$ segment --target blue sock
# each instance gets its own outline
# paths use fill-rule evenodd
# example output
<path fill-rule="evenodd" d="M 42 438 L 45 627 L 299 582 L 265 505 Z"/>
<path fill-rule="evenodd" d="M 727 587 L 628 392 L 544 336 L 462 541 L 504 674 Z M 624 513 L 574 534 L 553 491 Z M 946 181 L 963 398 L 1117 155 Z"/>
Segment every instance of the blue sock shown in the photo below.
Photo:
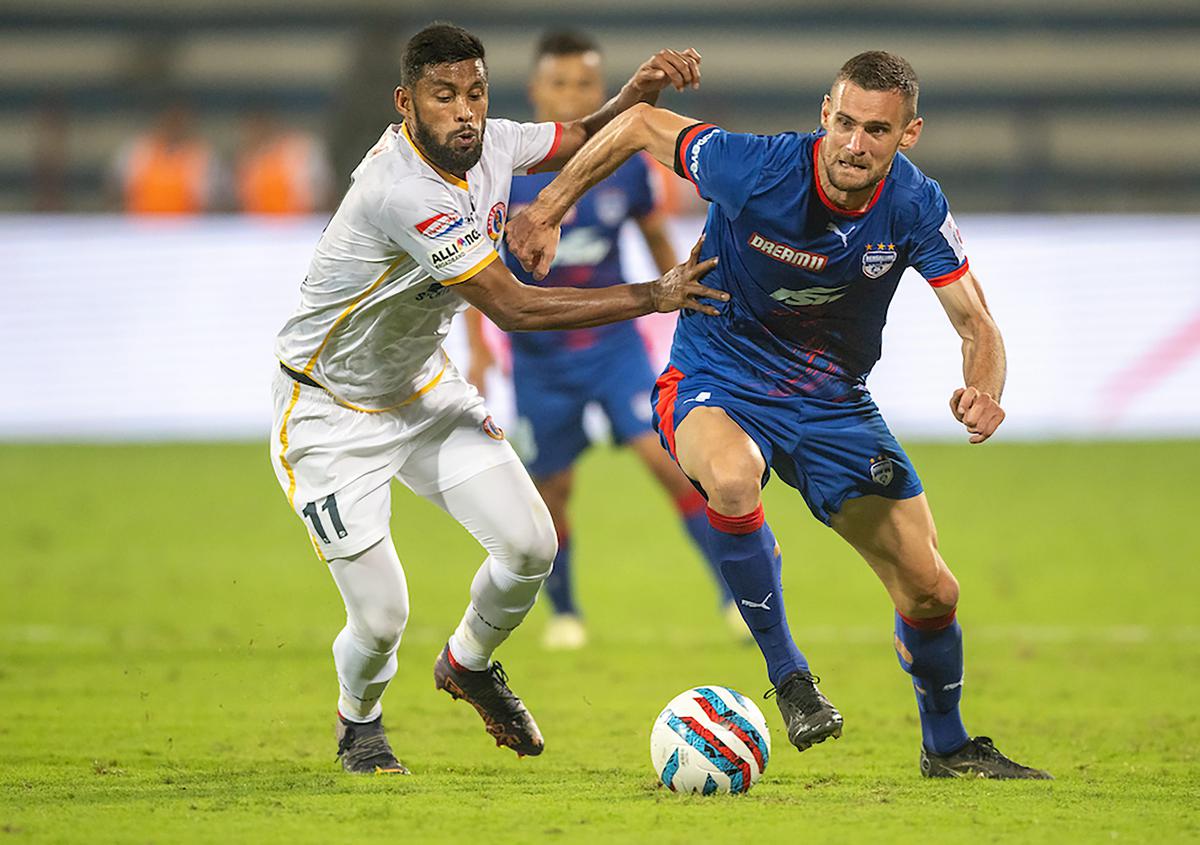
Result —
<path fill-rule="evenodd" d="M 769 679 L 775 686 L 795 670 L 809 671 L 807 661 L 792 639 L 784 610 L 781 577 L 781 558 L 774 535 L 764 520 L 761 504 L 754 512 L 740 517 L 727 517 L 709 509 L 707 514 L 710 525 L 707 535 L 709 548 L 714 559 L 718 560 L 723 577 L 766 661 Z"/>
<path fill-rule="evenodd" d="M 576 605 L 573 592 L 570 561 L 571 557 L 570 534 L 563 534 L 558 537 L 558 551 L 554 559 L 551 573 L 545 580 L 543 588 L 550 601 L 555 614 L 565 614 L 580 615 Z"/>
<path fill-rule="evenodd" d="M 964 664 L 961 627 L 955 618 L 955 611 L 936 619 L 911 620 L 895 612 L 895 649 L 902 668 L 912 676 L 918 704 L 923 740 L 926 749 L 936 754 L 948 754 L 958 750 L 969 741 L 959 710 L 962 693 L 963 668 Z"/>
<path fill-rule="evenodd" d="M 734 600 L 722 574 L 719 562 L 710 551 L 708 545 L 709 522 L 706 513 L 706 501 L 697 491 L 693 494 L 676 500 L 676 505 L 685 529 L 703 556 L 711 571 L 719 592 L 722 606 Z"/>

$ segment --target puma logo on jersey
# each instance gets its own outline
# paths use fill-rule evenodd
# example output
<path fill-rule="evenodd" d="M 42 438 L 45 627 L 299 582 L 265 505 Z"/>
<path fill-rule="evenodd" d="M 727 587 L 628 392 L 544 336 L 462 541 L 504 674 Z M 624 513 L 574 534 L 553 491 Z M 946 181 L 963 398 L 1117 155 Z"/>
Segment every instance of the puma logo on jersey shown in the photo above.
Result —
<path fill-rule="evenodd" d="M 820 272 L 824 270 L 828 261 L 827 256 L 798 249 L 785 243 L 773 241 L 764 237 L 755 231 L 747 242 L 750 247 L 772 258 L 795 267 L 813 272 Z"/>
<path fill-rule="evenodd" d="M 740 600 L 740 604 L 747 607 L 760 609 L 769 611 L 771 609 L 767 603 L 773 597 L 773 592 L 771 592 L 760 602 L 754 602 L 744 599 Z"/>
<path fill-rule="evenodd" d="M 858 226 L 851 226 L 844 234 L 833 221 L 827 224 L 827 231 L 830 231 L 838 235 L 842 242 L 844 248 L 848 248 L 848 237 Z"/>
<path fill-rule="evenodd" d="M 835 288 L 825 287 L 814 287 L 797 291 L 784 288 L 780 288 L 771 294 L 771 298 L 782 303 L 793 306 L 808 306 L 825 304 L 841 298 L 845 293 L 847 285 Z"/>

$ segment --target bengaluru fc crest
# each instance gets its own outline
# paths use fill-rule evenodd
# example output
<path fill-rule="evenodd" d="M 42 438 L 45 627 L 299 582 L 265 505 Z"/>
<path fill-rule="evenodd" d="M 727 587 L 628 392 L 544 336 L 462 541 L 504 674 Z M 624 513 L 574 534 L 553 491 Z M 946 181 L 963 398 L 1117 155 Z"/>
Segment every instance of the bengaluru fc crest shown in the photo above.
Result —
<path fill-rule="evenodd" d="M 887 273 L 897 260 L 897 254 L 894 243 L 880 243 L 876 244 L 868 243 L 862 259 L 862 270 L 864 275 L 871 279 L 876 279 Z"/>
<path fill-rule="evenodd" d="M 894 465 L 892 460 L 882 455 L 880 455 L 871 460 L 870 471 L 871 479 L 877 484 L 884 487 L 888 486 L 892 481 L 894 477 Z"/>

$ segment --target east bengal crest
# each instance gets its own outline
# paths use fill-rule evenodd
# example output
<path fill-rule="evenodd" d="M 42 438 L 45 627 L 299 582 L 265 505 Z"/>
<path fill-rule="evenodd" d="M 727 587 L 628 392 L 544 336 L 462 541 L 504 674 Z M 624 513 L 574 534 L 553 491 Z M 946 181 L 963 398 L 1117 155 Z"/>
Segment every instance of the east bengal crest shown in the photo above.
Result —
<path fill-rule="evenodd" d="M 480 426 L 486 435 L 496 441 L 503 441 L 504 437 L 504 429 L 496 424 L 496 420 L 494 420 L 489 416 Z"/>
<path fill-rule="evenodd" d="M 894 243 L 880 243 L 876 244 L 868 243 L 862 259 L 862 270 L 864 275 L 871 279 L 876 279 L 884 275 L 892 268 L 898 257 Z"/>
<path fill-rule="evenodd" d="M 881 455 L 872 459 L 870 466 L 870 475 L 872 480 L 877 484 L 884 487 L 888 486 L 892 481 L 894 477 L 894 466 L 893 461 L 885 456 Z"/>
<path fill-rule="evenodd" d="M 498 242 L 503 232 L 505 223 L 506 205 L 504 202 L 497 202 L 490 209 L 486 222 L 487 236 L 495 242 Z"/>
<path fill-rule="evenodd" d="M 485 434 L 495 440 L 500 441 L 505 439 L 504 431 L 495 422 L 490 415 L 482 422 L 481 427 Z"/>

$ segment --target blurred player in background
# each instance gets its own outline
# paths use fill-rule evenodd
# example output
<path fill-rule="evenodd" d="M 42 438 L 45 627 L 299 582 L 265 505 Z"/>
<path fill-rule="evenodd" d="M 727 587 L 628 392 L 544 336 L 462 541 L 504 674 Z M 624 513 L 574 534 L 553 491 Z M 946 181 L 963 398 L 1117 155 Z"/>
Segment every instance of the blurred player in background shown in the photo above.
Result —
<path fill-rule="evenodd" d="M 590 443 L 584 427 L 585 407 L 594 402 L 607 416 L 615 443 L 630 447 L 673 498 L 685 528 L 703 555 L 707 524 L 704 500 L 660 445 L 652 427 L 649 399 L 656 378 L 646 347 L 632 321 L 588 329 L 510 335 L 519 434 L 514 440 L 554 520 L 559 549 L 544 587 L 554 612 L 542 638 L 545 648 L 568 649 L 583 647 L 587 636 L 573 590 L 571 532 L 568 514 L 575 462 Z M 505 260 L 516 278 L 527 284 L 549 286 L 604 287 L 623 283 L 619 234 L 625 221 L 635 221 L 660 272 L 666 272 L 677 263 L 664 216 L 656 210 L 648 157 L 637 154 L 582 197 L 564 219 L 562 239 L 552 271 L 539 283 L 509 254 Z M 529 91 L 537 121 L 571 122 L 596 111 L 605 100 L 601 53 L 594 40 L 573 32 L 550 32 L 539 41 Z M 472 308 L 467 313 L 471 353 L 468 380 L 482 391 L 493 358 L 483 334 L 482 315 Z M 554 178 L 552 172 L 513 178 L 509 214 L 515 214 Z M 714 561 L 708 560 L 736 630 L 744 636 L 747 630 Z"/>
<path fill-rule="evenodd" d="M 311 133 L 285 127 L 274 113 L 258 112 L 248 116 L 244 124 L 242 143 L 237 158 L 235 172 L 235 188 L 239 210 L 251 214 L 279 216 L 308 214 L 328 208 L 332 184 L 332 175 L 324 145 Z"/>
<path fill-rule="evenodd" d="M 343 596 L 348 620 L 332 646 L 341 692 L 338 703 L 338 756 L 349 773 L 408 772 L 392 752 L 382 724 L 381 696 L 397 669 L 396 652 L 408 618 L 406 578 L 389 533 L 390 485 L 393 476 L 461 522 L 489 553 L 471 584 L 469 606 L 434 664 L 435 686 L 474 705 L 497 745 L 535 756 L 544 748 L 539 728 L 491 655 L 530 610 L 557 551 L 551 516 L 507 440 L 441 348 L 453 316 L 470 302 L 507 331 L 590 327 L 684 306 L 717 313 L 696 297 L 728 297 L 696 283 L 716 262 L 698 265 L 695 257 L 651 283 L 596 289 L 540 289 L 522 285 L 497 258 L 512 174 L 560 167 L 602 126 L 635 103 L 652 103 L 667 84 L 681 90 L 699 83 L 699 54 L 663 50 L 641 66 L 616 97 L 579 121 L 530 124 L 487 118 L 488 79 L 482 42 L 458 26 L 434 23 L 408 41 L 395 103 L 404 123 L 389 126 L 353 173 L 351 185 L 322 235 L 301 288 L 301 303 L 277 337 L 272 459 L 278 480 Z"/>
<path fill-rule="evenodd" d="M 1006 371 L 1003 345 L 941 189 L 903 155 L 921 136 L 917 76 L 906 60 L 882 51 L 855 55 L 841 68 L 821 108 L 821 132 L 764 136 L 728 132 L 660 109 L 638 106 L 598 134 L 510 228 L 509 247 L 540 277 L 549 269 L 561 217 L 586 190 L 643 148 L 690 180 L 710 203 L 703 254 L 721 258 L 708 282 L 734 295 L 719 319 L 679 319 L 669 366 L 658 381 L 655 399 L 656 424 L 667 448 L 708 496 L 709 544 L 763 654 L 790 740 L 801 751 L 842 731 L 842 715 L 827 701 L 790 633 L 783 604 L 780 549 L 764 517 L 760 492 L 772 469 L 800 492 L 814 515 L 839 533 L 873 568 L 894 602 L 894 645 L 902 667 L 912 676 L 922 729 L 921 773 L 930 777 L 1049 778 L 1047 773 L 1017 764 L 1000 753 L 988 737 L 969 737 L 960 714 L 963 674 L 962 630 L 956 619 L 959 585 L 939 553 L 933 519 L 917 473 L 886 425 L 866 388 L 866 377 L 878 358 L 887 309 L 904 269 L 911 266 L 927 279 L 961 338 L 965 386 L 954 391 L 949 407 L 976 444 L 990 438 L 1005 417 L 999 402 Z M 830 577 L 807 579 L 805 600 L 826 600 Z"/>
<path fill-rule="evenodd" d="M 120 150 L 113 165 L 112 178 L 117 202 L 126 213 L 137 215 L 192 215 L 212 210 L 223 193 L 227 177 L 211 144 L 196 131 L 194 114 L 187 103 L 176 100 L 163 108 L 150 129 L 133 139 Z"/>

